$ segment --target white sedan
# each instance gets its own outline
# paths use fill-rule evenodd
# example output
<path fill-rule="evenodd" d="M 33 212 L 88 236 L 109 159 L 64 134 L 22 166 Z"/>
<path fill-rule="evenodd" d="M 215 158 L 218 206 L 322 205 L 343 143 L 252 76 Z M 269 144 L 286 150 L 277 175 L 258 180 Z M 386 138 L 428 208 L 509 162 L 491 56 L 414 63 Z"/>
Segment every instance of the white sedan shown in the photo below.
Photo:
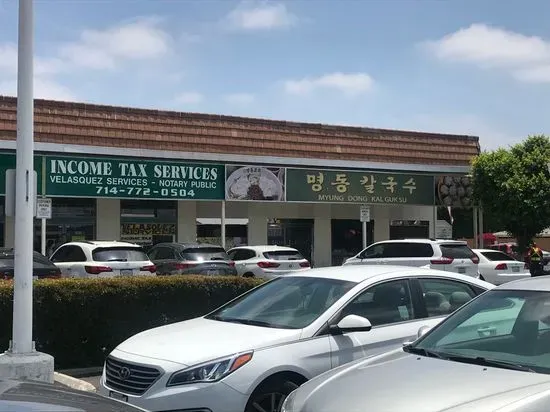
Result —
<path fill-rule="evenodd" d="M 474 253 L 479 257 L 479 271 L 482 279 L 493 284 L 498 285 L 511 281 L 527 278 L 531 276 L 528 267 L 526 267 L 525 263 L 517 260 L 502 252 L 490 249 L 474 249 Z"/>
<path fill-rule="evenodd" d="M 286 396 L 304 382 L 324 372 L 354 360 L 395 348 L 416 337 L 420 330 L 433 327 L 453 311 L 476 296 L 495 286 L 472 277 L 428 269 L 383 265 L 379 266 L 351 266 L 314 269 L 276 278 L 253 289 L 205 316 L 144 331 L 122 342 L 106 359 L 100 385 L 101 394 L 154 411 L 279 412 Z"/>

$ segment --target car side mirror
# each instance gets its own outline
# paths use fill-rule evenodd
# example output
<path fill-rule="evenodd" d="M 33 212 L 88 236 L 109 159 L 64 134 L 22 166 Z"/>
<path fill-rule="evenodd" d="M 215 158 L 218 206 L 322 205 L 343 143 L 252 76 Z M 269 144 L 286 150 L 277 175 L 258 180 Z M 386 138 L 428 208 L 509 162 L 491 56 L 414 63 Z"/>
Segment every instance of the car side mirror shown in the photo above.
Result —
<path fill-rule="evenodd" d="M 426 334 L 431 328 L 431 327 L 425 325 L 421 327 L 420 327 L 417 333 L 417 338 L 419 338 Z"/>
<path fill-rule="evenodd" d="M 336 335 L 340 335 L 345 333 L 358 332 L 366 332 L 372 330 L 372 325 L 368 319 L 360 316 L 351 314 L 346 316 L 342 319 L 336 324 L 329 327 L 331 334 Z"/>

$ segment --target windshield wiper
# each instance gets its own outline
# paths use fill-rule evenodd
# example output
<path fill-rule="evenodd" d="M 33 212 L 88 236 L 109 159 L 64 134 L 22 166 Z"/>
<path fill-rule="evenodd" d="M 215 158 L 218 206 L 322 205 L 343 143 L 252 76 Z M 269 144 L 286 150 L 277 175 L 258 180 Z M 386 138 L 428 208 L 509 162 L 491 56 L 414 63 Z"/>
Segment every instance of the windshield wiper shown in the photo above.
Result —
<path fill-rule="evenodd" d="M 482 357 L 470 357 L 458 355 L 453 354 L 448 357 L 449 360 L 479 365 L 484 366 L 496 367 L 513 370 L 528 372 L 536 373 L 536 371 L 529 367 L 525 365 L 518 364 L 511 362 L 499 360 L 489 359 Z"/>
<path fill-rule="evenodd" d="M 233 323 L 237 323 L 254 326 L 268 327 L 273 328 L 277 328 L 278 326 L 268 322 L 256 320 L 236 318 L 227 317 L 223 317 L 219 315 L 215 315 L 208 317 L 209 319 Z"/>
<path fill-rule="evenodd" d="M 112 258 L 114 259 L 109 259 L 106 261 L 111 262 L 126 262 L 127 260 L 128 259 L 120 258 Z"/>
<path fill-rule="evenodd" d="M 416 354 L 424 356 L 436 358 L 441 359 L 448 359 L 447 357 L 443 355 L 438 352 L 422 348 L 415 347 L 410 345 L 403 346 L 403 350 L 408 353 Z"/>

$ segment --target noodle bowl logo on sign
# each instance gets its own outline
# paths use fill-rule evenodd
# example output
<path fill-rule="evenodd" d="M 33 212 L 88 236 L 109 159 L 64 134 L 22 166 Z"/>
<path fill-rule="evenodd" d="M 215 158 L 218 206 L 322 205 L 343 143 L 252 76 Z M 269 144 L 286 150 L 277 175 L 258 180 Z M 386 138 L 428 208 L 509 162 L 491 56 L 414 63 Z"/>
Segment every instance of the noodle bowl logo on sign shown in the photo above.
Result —
<path fill-rule="evenodd" d="M 234 201 L 285 201 L 286 197 L 286 189 L 285 185 L 286 177 L 286 169 L 277 167 L 250 166 L 236 165 L 226 165 L 225 176 L 226 176 L 225 191 L 225 200 Z"/>

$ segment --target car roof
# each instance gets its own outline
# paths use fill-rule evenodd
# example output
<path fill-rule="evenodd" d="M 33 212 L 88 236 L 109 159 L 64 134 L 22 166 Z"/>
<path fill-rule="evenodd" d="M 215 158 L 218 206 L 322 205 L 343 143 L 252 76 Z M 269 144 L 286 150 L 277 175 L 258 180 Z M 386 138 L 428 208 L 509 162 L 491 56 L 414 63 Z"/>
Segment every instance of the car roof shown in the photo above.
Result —
<path fill-rule="evenodd" d="M 496 288 L 498 290 L 512 290 L 531 291 L 535 291 L 550 292 L 550 277 L 546 276 L 541 276 L 539 277 L 533 277 L 521 279 L 505 283 L 501 285 Z"/>
<path fill-rule="evenodd" d="M 482 253 L 486 252 L 495 253 L 501 253 L 506 254 L 503 252 L 498 250 L 490 249 L 472 249 L 473 251 Z"/>
<path fill-rule="evenodd" d="M 440 239 L 418 238 L 404 238 L 402 239 L 395 239 L 376 242 L 373 244 L 394 243 L 400 243 L 404 242 L 417 243 L 444 244 L 460 244 L 467 245 L 467 241 L 448 239 Z"/>
<path fill-rule="evenodd" d="M 0 248 L 0 256 L 4 258 L 9 258 L 14 257 L 14 249 L 12 248 L 8 248 L 2 247 L 4 248 Z M 45 257 L 40 252 L 34 251 L 33 250 L 33 255 L 36 256 L 40 256 Z"/>
<path fill-rule="evenodd" d="M 223 249 L 222 246 L 214 244 L 204 243 L 188 243 L 168 242 L 164 242 L 162 243 L 158 243 L 154 245 L 153 246 L 153 247 L 162 246 L 168 246 L 177 248 L 182 249 L 206 248 L 216 248 Z"/>
<path fill-rule="evenodd" d="M 358 283 L 360 283 L 376 277 L 383 276 L 386 278 L 396 278 L 405 276 L 410 277 L 445 277 L 451 279 L 456 279 L 463 280 L 474 283 L 486 288 L 494 287 L 488 283 L 466 275 L 460 275 L 455 273 L 425 268 L 391 265 L 345 265 L 343 266 L 336 266 L 319 268 L 315 268 L 305 271 L 292 273 L 285 276 L 337 279 Z"/>
<path fill-rule="evenodd" d="M 139 245 L 134 243 L 119 241 L 104 241 L 95 240 L 91 241 L 79 241 L 67 242 L 61 246 L 70 245 L 88 246 L 104 247 L 102 248 L 109 247 L 142 247 Z"/>
<path fill-rule="evenodd" d="M 245 249 L 251 249 L 255 251 L 261 252 L 272 251 L 293 251 L 293 252 L 297 251 L 297 249 L 290 247 L 286 246 L 270 245 L 257 245 L 253 246 L 239 246 L 232 248 L 232 250 Z"/>

